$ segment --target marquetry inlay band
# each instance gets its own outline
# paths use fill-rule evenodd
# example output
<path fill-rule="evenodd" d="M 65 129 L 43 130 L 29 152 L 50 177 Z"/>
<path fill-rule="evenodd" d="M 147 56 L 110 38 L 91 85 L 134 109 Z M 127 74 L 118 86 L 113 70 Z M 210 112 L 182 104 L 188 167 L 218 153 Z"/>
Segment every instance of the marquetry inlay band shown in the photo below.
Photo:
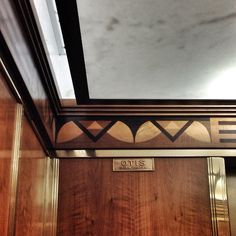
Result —
<path fill-rule="evenodd" d="M 203 118 L 184 118 L 179 117 L 174 119 L 162 118 L 136 118 L 138 117 L 107 120 L 82 120 L 77 117 L 69 119 L 68 116 L 66 120 L 58 120 L 56 126 L 56 147 L 61 149 L 94 148 L 162 148 L 166 147 L 189 148 L 195 147 L 200 148 L 227 147 L 232 148 L 236 146 L 236 118 L 232 117 L 222 118 L 213 117 Z"/>

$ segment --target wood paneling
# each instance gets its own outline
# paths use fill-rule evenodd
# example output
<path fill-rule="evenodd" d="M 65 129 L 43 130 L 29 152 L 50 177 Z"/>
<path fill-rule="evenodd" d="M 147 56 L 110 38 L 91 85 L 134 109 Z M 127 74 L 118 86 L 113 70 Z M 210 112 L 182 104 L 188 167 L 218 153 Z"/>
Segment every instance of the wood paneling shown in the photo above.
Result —
<path fill-rule="evenodd" d="M 0 72 L 0 201 L 1 205 L 0 210 L 0 235 L 4 236 L 8 234 L 8 228 L 10 209 L 13 206 L 10 206 L 11 190 L 12 165 L 13 155 L 13 150 L 14 132 L 16 113 L 16 101 L 11 95 L 4 81 L 2 74 Z"/>
<path fill-rule="evenodd" d="M 41 56 L 37 55 L 36 58 L 33 53 L 33 49 L 35 50 L 36 45 L 32 45 L 28 42 L 32 40 L 32 36 L 27 35 L 27 26 L 25 29 L 22 22 L 23 17 L 19 13 L 22 8 L 21 4 L 29 1 L 24 1 L 2 0 L 0 10 L 1 19 L 0 17 L 1 35 L 1 44 L 3 44 L 3 39 L 6 44 L 7 49 L 10 52 L 6 53 L 5 46 L 1 45 L 1 52 L 3 52 L 2 59 L 6 67 L 9 71 L 18 90 L 27 109 L 27 110 L 31 110 L 33 105 L 36 114 L 31 114 L 34 119 L 37 115 L 44 125 L 44 127 L 47 131 L 46 134 L 53 140 L 53 113 L 50 106 L 48 96 L 44 88 L 42 80 L 43 77 L 48 75 L 49 71 L 40 71 L 41 66 L 46 62 L 44 61 L 40 63 L 36 61 Z M 30 104 L 29 100 L 34 102 Z M 42 51 L 38 51 L 39 55 Z M 27 23 L 32 24 L 32 21 Z M 15 4 L 21 5 L 19 7 Z M 31 30 L 34 32 L 35 28 Z M 11 56 L 7 55 L 11 53 Z"/>
<path fill-rule="evenodd" d="M 16 210 L 16 222 L 15 235 L 22 235 L 29 236 L 38 235 L 42 235 L 43 231 L 44 223 L 44 205 L 45 185 L 45 181 L 44 170 L 46 167 L 45 160 L 40 158 L 36 160 L 32 159 L 27 160 L 23 158 L 20 162 L 18 185 L 17 203 Z"/>
<path fill-rule="evenodd" d="M 16 100 L 13 98 L 4 81 L 3 75 L 0 72 L 0 124 L 1 130 L 0 135 L 1 139 L 0 146 L 0 150 L 11 150 L 14 134 L 14 126 L 16 111 Z"/>
<path fill-rule="evenodd" d="M 2 32 L 0 33 L 1 45 L 1 59 L 6 62 L 4 53 L 6 48 L 2 36 L 3 32 L 14 60 L 9 56 L 10 63 L 4 65 L 0 65 L 1 74 L 0 75 L 0 159 L 0 236 L 27 235 L 55 235 L 55 204 L 57 200 L 55 187 L 57 182 L 56 169 L 56 161 L 50 159 L 45 155 L 46 147 L 52 147 L 51 142 L 53 139 L 53 118 L 51 109 L 49 108 L 48 99 L 40 81 L 39 75 L 36 70 L 25 36 L 18 21 L 17 15 L 11 1 L 1 1 L 0 13 L 1 15 L 0 23 Z M 15 98 L 11 94 L 8 85 L 17 97 L 17 101 L 23 104 L 17 103 Z M 23 106 L 25 109 L 25 116 L 21 127 Z M 14 67 L 16 62 L 18 68 Z M 19 74 L 18 69 L 20 70 L 21 76 Z M 21 81 L 23 76 L 24 82 Z"/>
<path fill-rule="evenodd" d="M 229 209 L 230 217 L 231 235 L 232 236 L 236 236 L 236 169 L 233 169 L 232 171 L 231 169 L 227 175 L 227 181 L 228 199 Z"/>
<path fill-rule="evenodd" d="M 24 118 L 22 127 L 21 148 L 21 154 L 19 162 L 18 186 L 17 199 L 15 226 L 15 235 L 22 235 L 27 236 L 42 235 L 44 229 L 45 195 L 46 191 L 47 163 L 46 156 L 42 148 L 26 118 Z"/>
<path fill-rule="evenodd" d="M 10 193 L 10 186 L 11 166 L 11 159 L 10 157 L 4 159 L 0 158 L 0 200 L 1 204 L 0 211 L 0 235 L 4 235 L 3 236 L 7 235 L 8 224 L 9 216 Z"/>
<path fill-rule="evenodd" d="M 212 235 L 211 226 L 210 208 L 206 159 L 169 159 L 155 159 L 155 166 L 156 170 L 153 172 L 112 172 L 112 159 L 69 160 L 61 159 L 60 164 L 59 200 L 58 215 L 58 235 L 94 235 L 98 236 L 115 235 L 138 235 L 142 236 L 159 235 L 163 236 L 172 235 L 187 235 L 185 236 L 194 235 Z"/>

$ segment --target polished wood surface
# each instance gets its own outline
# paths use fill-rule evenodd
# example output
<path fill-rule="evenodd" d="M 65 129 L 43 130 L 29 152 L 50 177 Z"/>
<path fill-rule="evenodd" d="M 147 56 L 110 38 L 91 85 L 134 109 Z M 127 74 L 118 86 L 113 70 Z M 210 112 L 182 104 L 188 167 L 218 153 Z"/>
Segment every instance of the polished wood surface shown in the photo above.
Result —
<path fill-rule="evenodd" d="M 34 119 L 36 120 L 40 119 L 44 126 L 49 137 L 53 140 L 53 117 L 48 95 L 46 92 L 42 79 L 49 72 L 42 69 L 41 68 L 45 61 L 37 62 L 37 59 L 39 59 L 40 55 L 35 56 L 33 51 L 34 51 L 36 45 L 32 45 L 28 42 L 32 39 L 27 33 L 28 28 L 23 26 L 23 21 L 24 17 L 20 14 L 20 10 L 22 10 L 22 6 L 26 1 L 1 0 L 0 14 L 1 16 L 0 20 L 1 32 L 10 54 L 13 59 L 16 66 L 13 66 L 12 60 L 11 60 L 9 55 L 6 55 L 5 48 L 1 45 L 4 57 L 2 59 L 6 68 L 12 73 L 10 73 L 19 93 L 23 98 L 22 100 L 28 111 L 34 110 L 35 114 L 31 114 Z M 38 54 L 42 53 L 38 50 Z M 27 22 L 32 25 L 32 22 Z"/>
<path fill-rule="evenodd" d="M 15 226 L 15 235 L 33 236 L 34 235 L 42 235 L 44 228 L 45 200 L 47 165 L 46 155 L 45 154 L 27 119 L 24 117 L 22 127 L 21 150 L 21 154 L 19 162 L 18 187 Z M 28 153 L 28 152 L 32 153 L 32 158 Z"/>
<path fill-rule="evenodd" d="M 16 102 L 21 102 L 16 93 L 4 68 L 0 64 L 0 132 L 0 215 L 0 236 L 30 235 L 55 235 L 56 213 L 55 207 L 57 200 L 56 185 L 58 177 L 56 165 L 57 161 L 53 160 L 46 156 L 45 151 L 39 141 L 39 135 L 32 126 L 34 122 L 26 117 L 31 117 L 28 112 L 23 116 L 23 106 Z M 15 100 L 14 94 L 18 98 Z M 46 112 L 44 115 L 47 116 Z M 13 91 L 14 95 L 11 93 Z"/>
<path fill-rule="evenodd" d="M 228 201 L 230 217 L 231 235 L 232 236 L 236 236 L 236 169 L 231 169 L 227 175 L 227 185 L 228 197 Z"/>
<path fill-rule="evenodd" d="M 60 164 L 59 200 L 58 215 L 58 228 L 57 235 L 94 235 L 98 236 L 123 235 L 138 235 L 142 236 L 147 235 L 175 236 L 190 235 L 212 235 L 211 226 L 210 208 L 206 159 L 169 159 L 155 159 L 155 172 L 112 172 L 112 159 L 71 160 L 61 159 Z"/>
<path fill-rule="evenodd" d="M 0 208 L 0 235 L 4 236 L 8 234 L 8 225 L 10 210 L 13 206 L 10 206 L 11 190 L 12 165 L 13 153 L 14 128 L 15 124 L 16 112 L 16 101 L 11 95 L 4 81 L 2 74 L 0 72 L 0 203 L 1 207 Z"/>

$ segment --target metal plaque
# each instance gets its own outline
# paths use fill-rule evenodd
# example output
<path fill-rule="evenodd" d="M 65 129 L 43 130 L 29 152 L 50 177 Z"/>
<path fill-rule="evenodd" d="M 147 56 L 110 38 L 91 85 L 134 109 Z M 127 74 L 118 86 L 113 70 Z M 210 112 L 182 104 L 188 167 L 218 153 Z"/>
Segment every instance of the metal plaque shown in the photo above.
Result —
<path fill-rule="evenodd" d="M 154 158 L 116 158 L 117 159 L 113 159 L 113 171 L 155 171 Z"/>

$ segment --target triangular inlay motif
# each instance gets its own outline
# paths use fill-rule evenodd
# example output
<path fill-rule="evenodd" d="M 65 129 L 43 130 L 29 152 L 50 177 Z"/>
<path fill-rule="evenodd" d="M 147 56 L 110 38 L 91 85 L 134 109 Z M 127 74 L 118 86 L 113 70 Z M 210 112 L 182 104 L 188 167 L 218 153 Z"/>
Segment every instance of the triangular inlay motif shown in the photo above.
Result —
<path fill-rule="evenodd" d="M 92 133 L 95 137 L 103 128 L 102 125 L 101 127 L 96 121 L 94 122 L 87 128 L 91 134 Z"/>
<path fill-rule="evenodd" d="M 88 135 L 87 136 L 95 142 L 105 134 L 116 122 L 117 121 L 78 121 L 77 120 L 76 125 L 81 128 L 84 133 Z"/>
<path fill-rule="evenodd" d="M 80 122 L 79 120 L 80 124 L 82 124 L 87 130 L 89 126 L 91 126 L 92 123 L 94 123 L 94 121 L 85 121 L 81 120 Z"/>
<path fill-rule="evenodd" d="M 187 121 L 152 121 L 152 123 L 158 127 L 167 138 L 173 142 L 179 138 L 185 131 L 193 122 L 194 121 L 191 120 Z"/>
<path fill-rule="evenodd" d="M 189 121 L 158 121 L 157 123 L 164 128 L 166 132 L 168 132 L 173 138 L 184 126 Z"/>

